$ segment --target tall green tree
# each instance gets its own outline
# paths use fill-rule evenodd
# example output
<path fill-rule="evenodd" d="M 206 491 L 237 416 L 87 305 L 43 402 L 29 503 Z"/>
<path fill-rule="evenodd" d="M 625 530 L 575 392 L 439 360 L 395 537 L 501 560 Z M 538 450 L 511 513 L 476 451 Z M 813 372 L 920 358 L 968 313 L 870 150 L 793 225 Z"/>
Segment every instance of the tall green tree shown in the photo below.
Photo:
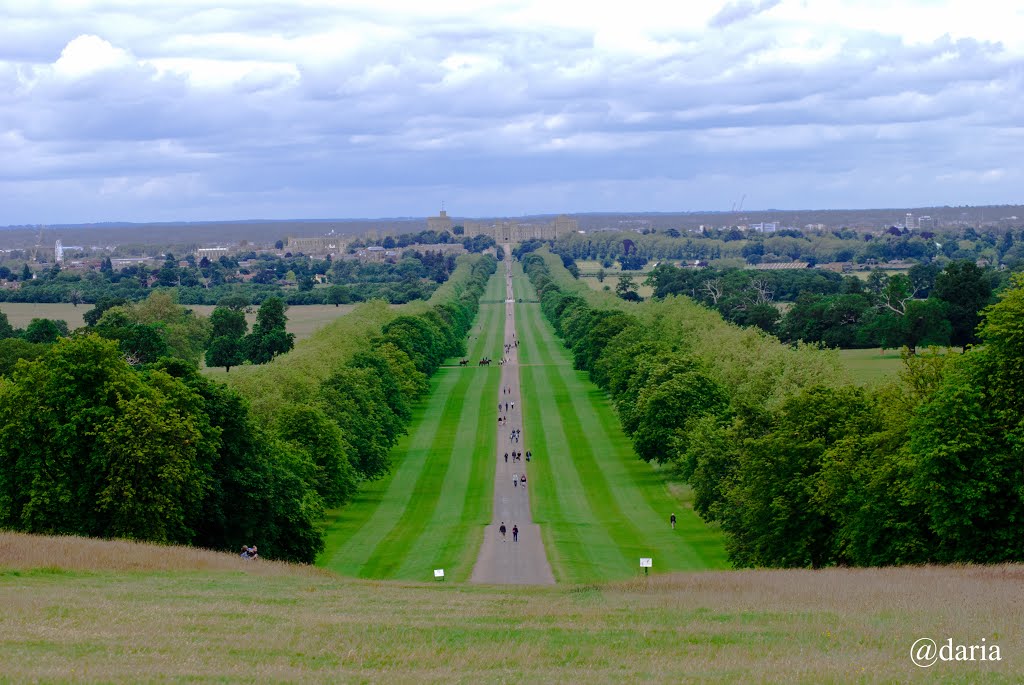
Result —
<path fill-rule="evenodd" d="M 288 352 L 294 345 L 294 335 L 286 331 L 287 318 L 285 314 L 286 305 L 282 299 L 277 297 L 270 297 L 265 300 L 260 307 L 257 314 L 257 319 L 250 335 L 246 338 L 245 343 L 248 359 L 256 364 L 262 364 L 271 361 L 275 356 Z"/>
<path fill-rule="evenodd" d="M 976 331 L 979 323 L 981 310 L 991 302 L 992 290 L 981 269 L 972 261 L 957 261 L 949 264 L 943 272 L 936 276 L 933 292 L 935 297 L 946 303 L 946 313 L 952 328 L 950 343 L 955 346 L 965 346 L 975 344 L 979 341 Z"/>

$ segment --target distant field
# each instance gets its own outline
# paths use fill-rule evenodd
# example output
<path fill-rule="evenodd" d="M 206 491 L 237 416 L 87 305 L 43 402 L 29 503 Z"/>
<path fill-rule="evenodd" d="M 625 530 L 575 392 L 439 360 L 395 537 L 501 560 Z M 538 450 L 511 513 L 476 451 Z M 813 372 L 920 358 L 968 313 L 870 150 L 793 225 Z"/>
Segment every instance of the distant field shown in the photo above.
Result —
<path fill-rule="evenodd" d="M 0 310 L 6 314 L 12 326 L 23 329 L 34 318 L 62 319 L 66 321 L 71 329 L 84 326 L 83 314 L 92 308 L 92 305 L 80 305 L 76 307 L 68 303 L 45 304 L 21 303 L 0 303 Z M 356 305 L 301 305 L 289 307 L 286 313 L 288 320 L 288 331 L 295 334 L 298 341 L 310 336 L 316 330 L 338 317 L 346 314 L 353 310 Z M 207 316 L 213 311 L 214 305 L 193 305 L 188 308 Z M 246 318 L 251 327 L 256 318 L 256 306 Z"/>
<path fill-rule="evenodd" d="M 853 375 L 858 384 L 864 385 L 897 375 L 903 365 L 900 350 L 883 350 L 879 348 L 871 349 L 845 349 L 839 351 L 840 359 Z"/>
<path fill-rule="evenodd" d="M 309 337 L 314 332 L 331 321 L 352 311 L 358 305 L 340 305 L 336 307 L 332 305 L 293 305 L 288 307 L 286 314 L 288 318 L 287 331 L 296 335 L 296 340 L 301 340 Z M 188 308 L 208 317 L 216 307 L 212 305 L 193 305 Z M 258 306 L 254 306 L 251 313 L 245 315 L 250 327 L 255 323 Z"/>
<path fill-rule="evenodd" d="M 1020 600 L 1023 566 L 951 567 L 704 572 L 637 577 L 619 583 L 536 587 L 346 580 L 307 568 L 240 561 L 237 557 L 140 544 L 135 552 L 144 559 L 197 559 L 195 571 L 173 566 L 142 571 L 120 550 L 106 555 L 100 546 L 126 544 L 79 541 L 98 562 L 86 568 L 67 561 L 66 551 L 80 547 L 76 539 L 43 555 L 32 549 L 53 539 L 24 537 L 9 544 L 0 536 L 0 680 L 7 682 L 302 682 L 589 683 L 655 682 L 746 683 L 891 683 L 895 682 L 1018 683 L 1024 681 L 1024 604 Z M 913 665 L 909 649 L 920 638 L 999 647 L 1001 661 L 939 662 L 926 669 Z"/>
<path fill-rule="evenodd" d="M 594 290 L 602 290 L 606 285 L 614 293 L 620 279 L 618 275 L 606 275 L 603 282 L 598 281 L 597 277 L 583 277 L 581 274 L 581 281 L 585 283 Z M 636 290 L 639 295 L 645 299 L 650 298 L 653 294 L 653 288 L 643 284 L 647 276 L 640 272 L 630 272 L 634 275 L 633 282 L 637 286 Z"/>

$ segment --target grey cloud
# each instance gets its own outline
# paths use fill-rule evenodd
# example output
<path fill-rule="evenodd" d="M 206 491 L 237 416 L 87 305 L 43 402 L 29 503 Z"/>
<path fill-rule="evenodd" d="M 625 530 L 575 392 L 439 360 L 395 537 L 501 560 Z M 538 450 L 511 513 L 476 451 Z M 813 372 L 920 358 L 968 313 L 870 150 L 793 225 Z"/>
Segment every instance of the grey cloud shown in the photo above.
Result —
<path fill-rule="evenodd" d="M 757 2 L 750 0 L 734 0 L 725 5 L 708 23 L 713 28 L 723 28 L 769 10 L 779 4 L 782 0 L 761 0 Z"/>

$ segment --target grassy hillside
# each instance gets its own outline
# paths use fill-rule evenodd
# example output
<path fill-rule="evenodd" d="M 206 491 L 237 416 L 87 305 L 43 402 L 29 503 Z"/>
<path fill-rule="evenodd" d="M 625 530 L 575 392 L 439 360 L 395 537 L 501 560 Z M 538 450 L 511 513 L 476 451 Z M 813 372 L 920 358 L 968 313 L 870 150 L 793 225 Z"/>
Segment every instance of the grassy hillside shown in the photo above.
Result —
<path fill-rule="evenodd" d="M 223 554 L 223 570 L 137 572 L 127 559 L 89 570 L 64 565 L 62 553 L 28 563 L 24 550 L 48 539 L 23 536 L 14 546 L 0 535 L 0 681 L 142 682 L 155 680 L 446 682 L 684 682 L 889 683 L 893 682 L 1012 683 L 1024 681 L 1024 606 L 1019 600 L 1024 566 L 802 571 L 758 571 L 675 574 L 602 585 L 531 588 L 341 580 L 309 568 L 283 565 L 279 572 L 264 574 L 267 562 L 244 562 Z M 999 645 L 1002 661 L 938 663 L 926 670 L 913 665 L 908 655 L 913 641 L 925 636 L 957 643 Z M 150 546 L 145 555 L 175 559 L 180 550 Z"/>

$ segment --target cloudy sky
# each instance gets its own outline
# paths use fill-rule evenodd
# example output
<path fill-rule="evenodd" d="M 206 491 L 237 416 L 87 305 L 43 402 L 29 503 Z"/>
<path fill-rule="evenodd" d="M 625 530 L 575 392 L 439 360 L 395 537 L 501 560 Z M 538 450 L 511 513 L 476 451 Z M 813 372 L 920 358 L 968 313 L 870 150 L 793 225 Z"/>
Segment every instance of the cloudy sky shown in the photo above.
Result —
<path fill-rule="evenodd" d="M 417 216 L 435 213 L 442 201 L 458 217 L 562 212 L 728 210 L 744 196 L 746 208 L 823 208 L 1024 203 L 1024 3 L 1005 0 L 633 0 L 623 2 L 421 0 L 285 1 L 0 0 L 0 223 Z"/>

